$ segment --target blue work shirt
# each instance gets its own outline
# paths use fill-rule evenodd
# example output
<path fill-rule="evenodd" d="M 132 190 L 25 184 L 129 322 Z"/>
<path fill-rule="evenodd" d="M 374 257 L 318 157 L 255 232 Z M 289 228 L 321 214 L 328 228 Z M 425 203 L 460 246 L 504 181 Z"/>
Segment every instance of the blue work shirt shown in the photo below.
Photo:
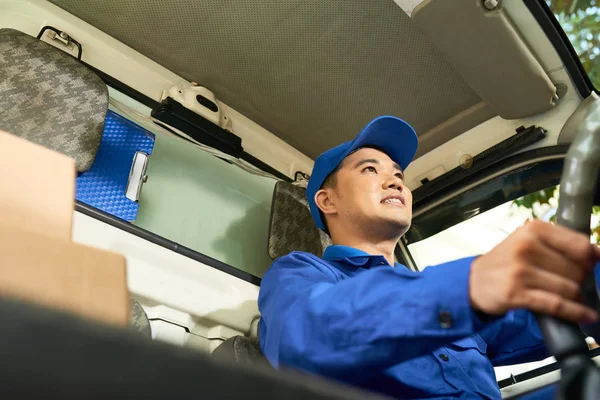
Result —
<path fill-rule="evenodd" d="M 263 277 L 259 297 L 259 308 L 262 317 L 259 326 L 260 345 L 265 356 L 275 368 L 284 365 L 304 370 L 398 398 L 419 399 L 460 398 L 464 399 L 501 398 L 493 367 L 540 360 L 548 356 L 541 333 L 532 313 L 525 310 L 511 311 L 502 317 L 484 322 L 472 310 L 469 298 L 469 273 L 473 258 L 462 259 L 415 272 L 399 264 L 392 268 L 383 256 L 373 256 L 351 247 L 329 246 L 322 258 L 303 252 L 294 252 L 275 261 Z"/>

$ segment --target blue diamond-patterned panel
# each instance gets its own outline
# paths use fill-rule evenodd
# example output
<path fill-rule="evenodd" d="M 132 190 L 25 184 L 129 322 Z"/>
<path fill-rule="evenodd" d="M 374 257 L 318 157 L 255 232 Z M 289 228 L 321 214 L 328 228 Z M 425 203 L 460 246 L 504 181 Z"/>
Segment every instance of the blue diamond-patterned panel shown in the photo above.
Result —
<path fill-rule="evenodd" d="M 135 221 L 139 204 L 125 197 L 129 174 L 135 153 L 139 151 L 151 154 L 154 146 L 154 135 L 130 121 L 109 110 L 105 122 L 104 130 L 99 148 L 92 166 L 88 171 L 81 174 L 76 181 L 76 199 L 126 221 Z"/>

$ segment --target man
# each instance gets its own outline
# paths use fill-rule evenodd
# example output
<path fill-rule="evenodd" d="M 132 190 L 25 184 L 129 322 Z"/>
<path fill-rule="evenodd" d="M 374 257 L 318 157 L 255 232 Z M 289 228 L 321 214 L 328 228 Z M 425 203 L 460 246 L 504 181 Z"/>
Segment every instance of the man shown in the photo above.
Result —
<path fill-rule="evenodd" d="M 412 215 L 412 195 L 403 182 L 403 173 L 416 152 L 417 138 L 413 129 L 402 120 L 392 117 L 381 117 L 372 121 L 354 140 L 327 151 L 316 159 L 307 190 L 311 213 L 317 226 L 330 234 L 334 245 L 327 248 L 322 258 L 302 252 L 294 252 L 275 261 L 263 278 L 258 304 L 262 315 L 259 330 L 261 348 L 273 367 L 291 366 L 399 398 L 421 399 L 426 398 L 501 398 L 492 366 L 539 360 L 548 356 L 538 327 L 531 311 L 549 314 L 576 322 L 594 322 L 597 314 L 580 303 L 579 285 L 600 258 L 600 252 L 585 236 L 562 227 L 536 222 L 527 223 L 487 254 L 474 258 L 467 258 L 414 272 L 394 262 L 394 249 L 401 236 L 409 229 Z"/>

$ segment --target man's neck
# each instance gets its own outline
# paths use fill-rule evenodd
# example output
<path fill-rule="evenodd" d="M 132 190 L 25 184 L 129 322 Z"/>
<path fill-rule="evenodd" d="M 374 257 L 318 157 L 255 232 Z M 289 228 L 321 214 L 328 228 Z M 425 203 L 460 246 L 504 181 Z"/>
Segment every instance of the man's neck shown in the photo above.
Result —
<path fill-rule="evenodd" d="M 381 224 L 375 225 L 367 223 L 359 223 L 355 220 L 348 224 L 332 223 L 330 227 L 330 235 L 334 244 L 352 247 L 365 252 L 371 255 L 382 255 L 392 267 L 395 263 L 394 251 L 401 236 L 407 231 L 401 227 L 390 224 Z"/>

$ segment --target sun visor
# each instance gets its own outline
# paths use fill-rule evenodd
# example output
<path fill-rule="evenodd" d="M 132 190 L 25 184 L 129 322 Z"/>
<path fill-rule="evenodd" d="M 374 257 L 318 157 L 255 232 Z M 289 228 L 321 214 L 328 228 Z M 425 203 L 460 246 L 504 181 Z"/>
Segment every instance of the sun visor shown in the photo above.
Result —
<path fill-rule="evenodd" d="M 469 86 L 496 112 L 505 119 L 513 119 L 526 117 L 544 112 L 553 107 L 557 98 L 555 87 L 539 63 L 514 28 L 508 16 L 502 8 L 502 2 L 474 0 L 424 0 L 412 13 L 413 21 L 462 77 Z"/>

